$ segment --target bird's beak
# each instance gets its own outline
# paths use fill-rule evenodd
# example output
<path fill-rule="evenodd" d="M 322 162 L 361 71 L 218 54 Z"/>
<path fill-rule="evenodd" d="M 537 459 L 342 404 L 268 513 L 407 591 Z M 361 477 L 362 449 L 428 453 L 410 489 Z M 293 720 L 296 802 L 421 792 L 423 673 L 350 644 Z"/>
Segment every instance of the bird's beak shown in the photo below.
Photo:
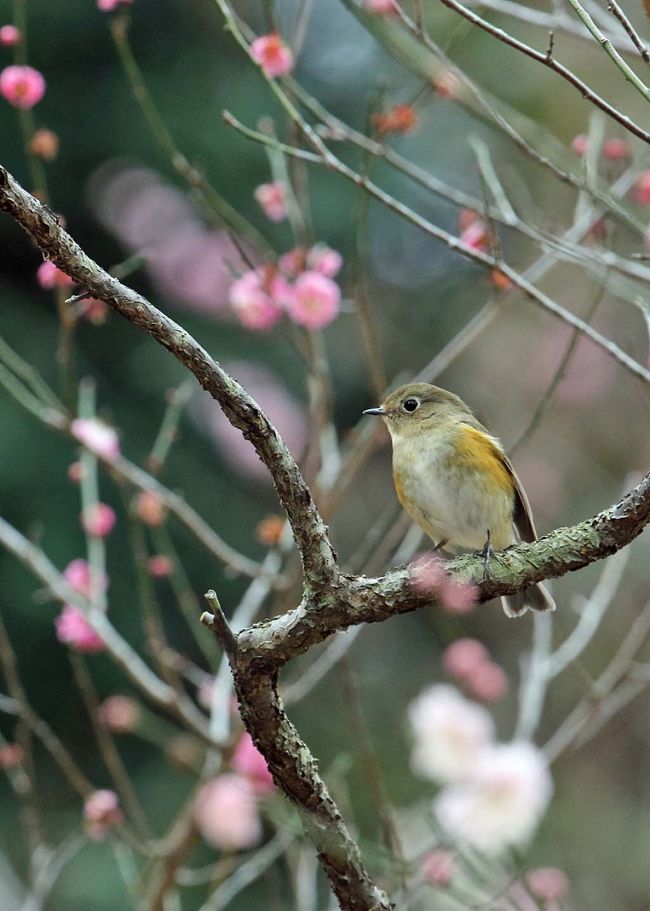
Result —
<path fill-rule="evenodd" d="M 377 407 L 364 410 L 363 413 L 365 415 L 377 415 L 381 416 L 386 414 L 386 410 L 381 406 Z"/>

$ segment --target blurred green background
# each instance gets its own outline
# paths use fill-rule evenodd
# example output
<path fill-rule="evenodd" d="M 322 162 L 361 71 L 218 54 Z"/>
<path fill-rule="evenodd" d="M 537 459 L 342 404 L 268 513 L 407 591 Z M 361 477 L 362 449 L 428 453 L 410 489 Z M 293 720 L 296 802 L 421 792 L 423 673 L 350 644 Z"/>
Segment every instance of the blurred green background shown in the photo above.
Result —
<path fill-rule="evenodd" d="M 29 62 L 44 73 L 49 88 L 34 117 L 61 137 L 60 155 L 46 167 L 51 204 L 86 251 L 106 268 L 151 244 L 157 252 L 126 279 L 189 331 L 256 394 L 268 393 L 282 433 L 304 439 L 307 401 L 306 369 L 285 326 L 263 335 L 245 331 L 227 313 L 225 274 L 199 307 L 183 290 L 193 276 L 159 274 L 179 235 L 215 231 L 161 152 L 141 115 L 116 56 L 106 17 L 88 0 L 29 0 Z M 314 236 L 344 254 L 344 311 L 323 336 L 331 365 L 336 423 L 342 437 L 358 423 L 361 410 L 374 404 L 353 304 L 357 227 L 362 234 L 362 271 L 387 378 L 406 380 L 418 372 L 496 292 L 483 272 L 372 201 L 359 227 L 357 190 L 316 166 L 307 171 Z M 268 223 L 253 198 L 254 188 L 271 177 L 266 152 L 222 123 L 222 108 L 254 127 L 261 116 L 275 118 L 278 135 L 293 138 L 265 82 L 226 32 L 215 4 L 137 0 L 129 10 L 131 47 L 177 146 L 281 254 L 293 245 L 287 226 Z M 322 0 L 314 5 L 295 77 L 336 115 L 363 131 L 372 99 L 401 104 L 419 96 L 417 130 L 388 142 L 426 171 L 480 198 L 482 190 L 469 136 L 484 138 L 516 211 L 555 235 L 570 225 L 577 194 L 520 154 L 502 136 L 451 101 L 422 90 L 423 80 L 391 58 L 339 2 Z M 637 909 L 650 905 L 647 865 L 650 836 L 648 697 L 643 693 L 585 747 L 565 754 L 553 768 L 557 795 L 524 864 L 563 866 L 571 879 L 574 908 Z M 540 532 L 580 520 L 615 500 L 649 462 L 648 391 L 597 348 L 582 340 L 541 424 L 516 454 L 515 462 L 530 496 Z M 389 796 L 398 808 L 429 799 L 433 791 L 409 773 L 405 705 L 426 685 L 441 678 L 439 652 L 454 635 L 473 635 L 484 641 L 510 676 L 510 693 L 495 711 L 501 738 L 511 736 L 523 653 L 530 646 L 531 619 L 512 625 L 494 605 L 456 621 L 424 611 L 364 630 L 348 655 Z M 568 328 L 513 291 L 490 326 L 439 379 L 467 400 L 506 445 L 518 437 L 557 368 L 570 335 Z M 77 448 L 41 425 L 0 389 L 1 515 L 39 543 L 58 568 L 84 553 L 78 490 L 66 477 Z M 114 314 L 102 327 L 80 322 L 75 335 L 77 376 L 95 378 L 100 413 L 120 429 L 123 452 L 137 463 L 146 458 L 164 415 L 166 392 L 187 378 L 170 354 Z M 106 773 L 52 621 L 59 607 L 34 593 L 38 586 L 25 568 L 0 550 L 1 607 L 32 707 L 51 725 L 98 787 L 107 786 Z M 266 552 L 254 537 L 257 523 L 279 508 L 267 477 L 233 467 L 240 450 L 215 443 L 209 406 L 196 399 L 186 412 L 163 475 L 232 546 L 258 559 Z M 571 87 L 435 7 L 429 25 L 452 58 L 482 85 L 564 143 L 588 128 L 589 107 Z M 0 334 L 56 388 L 58 319 L 53 295 L 37 285 L 38 252 L 8 217 L 0 220 Z M 377 808 L 364 773 L 339 674 L 333 673 L 291 713 L 365 844 L 378 839 Z M 588 686 L 648 598 L 648 537 L 636 542 L 618 596 L 590 650 L 551 690 L 539 740 L 543 744 Z M 648 336 L 640 313 L 577 266 L 559 264 L 539 284 L 579 316 L 601 295 L 593 324 L 645 364 Z M 395 506 L 387 445 L 373 453 L 330 526 L 344 563 L 368 531 Z M 46 907 L 52 911 L 125 907 L 115 852 L 104 842 L 86 847 L 64 872 Z M 155 745 L 129 736 L 119 743 L 143 803 L 160 835 L 194 782 Z M 118 527 L 108 541 L 111 617 L 121 632 L 141 648 L 143 640 L 124 499 L 107 476 L 101 478 L 101 498 L 118 510 Z M 79 824 L 81 804 L 37 747 L 39 797 L 48 836 L 54 843 Z M 216 587 L 228 611 L 245 589 L 172 522 L 170 532 L 195 593 Z M 421 191 L 383 164 L 372 171 L 381 185 L 454 234 L 458 209 Z M 578 598 L 589 594 L 603 569 L 598 565 L 555 583 L 558 641 L 572 628 Z M 623 82 L 596 47 L 563 36 L 559 50 L 601 90 Z M 0 779 L 0 845 L 19 878 L 26 870 L 26 845 L 16 836 L 17 804 L 8 783 Z M 27 188 L 31 184 L 16 111 L 0 104 L 0 160 Z M 294 906 L 286 872 L 281 865 L 231 904 L 234 909 Z M 194 661 L 202 661 L 164 580 L 155 587 L 170 642 Z M 533 244 L 506 230 L 499 232 L 506 261 L 522 270 L 541 253 Z M 105 655 L 90 659 L 100 696 L 131 689 Z M 627 253 L 641 248 L 640 238 L 618 227 L 600 242 Z M 237 8 L 256 33 L 268 30 L 263 4 L 249 2 Z M 281 31 L 291 32 L 299 5 L 288 1 L 274 6 Z M 512 30 L 544 45 L 544 31 L 516 23 Z M 0 24 L 12 20 L 13 4 L 0 0 Z M 0 714 L 0 728 L 11 741 L 15 721 Z M 315 659 L 311 653 L 289 669 L 291 679 Z M 201 892 L 189 890 L 184 908 L 199 908 Z M 626 109 L 641 117 L 641 103 L 625 94 Z M 649 156 L 631 140 L 639 171 Z M 360 155 L 341 148 L 344 159 L 360 167 Z M 116 180 L 127 174 L 133 182 L 116 192 Z M 11 51 L 2 48 L 0 66 L 11 63 Z M 203 253 L 208 279 L 213 250 Z M 607 136 L 622 135 L 619 127 L 606 125 Z"/>

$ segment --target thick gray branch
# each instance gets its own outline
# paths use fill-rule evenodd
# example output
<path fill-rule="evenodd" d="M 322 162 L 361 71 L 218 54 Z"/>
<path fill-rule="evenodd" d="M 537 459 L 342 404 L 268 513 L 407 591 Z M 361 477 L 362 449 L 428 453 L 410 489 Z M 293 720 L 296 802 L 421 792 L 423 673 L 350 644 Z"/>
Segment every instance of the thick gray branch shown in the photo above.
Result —
<path fill-rule="evenodd" d="M 447 564 L 448 572 L 460 582 L 474 582 L 478 588 L 480 603 L 522 590 L 532 583 L 560 576 L 584 567 L 621 549 L 639 535 L 650 520 L 650 473 L 617 504 L 574 526 L 559 529 L 531 544 L 518 544 L 494 555 L 489 564 L 489 579 L 483 580 L 483 557 L 469 555 L 458 557 Z M 304 601 L 296 608 L 280 616 L 242 631 L 237 638 L 239 650 L 276 668 L 337 632 L 357 624 L 377 622 L 435 603 L 431 595 L 414 586 L 408 569 L 402 568 L 375 579 L 342 575 L 325 591 Z"/>

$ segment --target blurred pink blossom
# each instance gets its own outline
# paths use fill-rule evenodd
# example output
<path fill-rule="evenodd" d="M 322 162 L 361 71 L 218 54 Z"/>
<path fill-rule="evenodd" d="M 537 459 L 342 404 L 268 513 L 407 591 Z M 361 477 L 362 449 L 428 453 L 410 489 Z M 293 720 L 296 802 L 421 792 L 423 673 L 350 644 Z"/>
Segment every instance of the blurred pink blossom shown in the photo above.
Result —
<path fill-rule="evenodd" d="M 7 47 L 13 47 L 21 43 L 23 39 L 23 36 L 20 30 L 15 26 L 11 24 L 0 26 L 0 46 Z"/>
<path fill-rule="evenodd" d="M 583 157 L 586 153 L 588 145 L 588 136 L 585 134 L 578 134 L 571 140 L 571 150 L 579 157 Z"/>
<path fill-rule="evenodd" d="M 149 574 L 154 578 L 164 578 L 170 576 L 173 570 L 173 564 L 169 557 L 163 554 L 152 555 L 148 560 L 147 565 Z"/>
<path fill-rule="evenodd" d="M 395 0 L 363 0 L 364 7 L 369 11 L 379 15 L 390 15 L 396 13 L 396 4 Z"/>
<path fill-rule="evenodd" d="M 287 75 L 293 68 L 293 55 L 278 33 L 272 33 L 257 38 L 251 43 L 250 50 L 252 59 L 259 64 L 268 76 L 275 77 Z"/>
<path fill-rule="evenodd" d="M 134 731 L 140 721 L 140 709 L 136 701 L 130 697 L 122 695 L 114 695 L 107 698 L 99 708 L 99 720 L 107 728 L 115 733 L 128 733 Z"/>
<path fill-rule="evenodd" d="M 109 162 L 94 173 L 89 189 L 89 201 L 101 223 L 118 237 L 130 252 L 143 256 L 158 292 L 165 295 L 175 305 L 216 316 L 224 315 L 227 303 L 227 292 L 233 271 L 243 271 L 246 267 L 239 252 L 226 231 L 207 228 L 184 193 L 164 183 L 159 175 L 151 170 L 122 162 Z M 255 260 L 254 251 L 246 247 L 247 256 Z"/>
<path fill-rule="evenodd" d="M 525 844 L 533 834 L 546 809 L 552 793 L 552 782 L 545 757 L 534 745 L 522 742 L 487 746 L 476 752 L 463 780 L 442 790 L 434 802 L 434 809 L 440 825 L 448 834 L 459 842 L 489 854 L 497 854 L 510 847 Z"/>
<path fill-rule="evenodd" d="M 454 856 L 450 851 L 443 849 L 436 849 L 426 854 L 422 859 L 420 863 L 420 869 L 426 882 L 430 885 L 436 887 L 447 887 L 451 884 L 456 871 L 456 866 Z"/>
<path fill-rule="evenodd" d="M 285 220 L 287 216 L 287 190 L 286 186 L 283 182 L 277 181 L 275 182 L 262 184 L 257 187 L 254 192 L 255 198 L 270 221 L 279 222 Z"/>
<path fill-rule="evenodd" d="M 487 249 L 488 243 L 488 229 L 486 224 L 482 219 L 478 219 L 464 229 L 459 236 L 459 240 L 467 246 L 477 250 L 483 250 Z"/>
<path fill-rule="evenodd" d="M 145 524 L 151 527 L 159 527 L 164 523 L 167 513 L 167 509 L 164 502 L 158 493 L 152 490 L 146 490 L 139 493 L 135 502 L 135 512 L 139 519 Z"/>
<path fill-rule="evenodd" d="M 493 722 L 487 711 L 482 707 L 470 702 L 454 687 L 447 685 L 433 685 L 422 692 L 410 705 L 408 714 L 414 742 L 411 757 L 411 767 L 416 774 L 443 783 L 457 781 L 468 776 L 474 768 L 478 753 L 491 742 L 493 735 Z"/>
<path fill-rule="evenodd" d="M 69 480 L 73 483 L 79 483 L 85 476 L 85 469 L 80 461 L 74 461 L 68 466 L 67 475 Z"/>
<path fill-rule="evenodd" d="M 81 523 L 85 531 L 90 535 L 98 537 L 104 537 L 110 534 L 116 523 L 116 515 L 113 509 L 105 503 L 96 503 L 88 510 L 82 513 L 81 518 Z"/>
<path fill-rule="evenodd" d="M 7 67 L 0 72 L 0 95 L 12 105 L 17 108 L 25 110 L 30 109 L 42 99 L 45 93 L 46 85 L 43 75 L 37 70 L 29 66 L 12 65 Z"/>
<path fill-rule="evenodd" d="M 250 735 L 246 731 L 240 738 L 232 756 L 231 763 L 232 769 L 239 774 L 248 779 L 257 795 L 267 793 L 274 788 L 273 780 L 265 759 L 254 744 Z"/>
<path fill-rule="evenodd" d="M 288 391 L 273 373 L 266 369 L 246 362 L 232 362 L 225 364 L 227 370 L 239 380 L 265 411 L 279 431 L 291 451 L 298 457 L 307 442 L 307 423 L 305 409 Z M 231 425 L 216 404 L 207 393 L 199 393 L 190 403 L 189 413 L 192 419 L 202 431 L 212 438 L 230 465 L 239 473 L 268 481 L 268 473 L 260 461 L 252 444 L 245 439 L 239 430 Z"/>
<path fill-rule="evenodd" d="M 119 440 L 116 431 L 100 420 L 95 418 L 77 418 L 71 422 L 71 431 L 73 436 L 95 454 L 108 460 L 116 459 L 120 454 Z"/>
<path fill-rule="evenodd" d="M 471 612 L 475 608 L 477 603 L 478 589 L 474 583 L 470 582 L 455 581 L 447 576 L 438 589 L 438 595 L 441 607 L 451 614 L 462 615 Z"/>
<path fill-rule="evenodd" d="M 43 289 L 50 290 L 57 288 L 66 289 L 71 288 L 74 284 L 74 280 L 56 266 L 53 262 L 46 260 L 39 267 L 36 274 L 37 281 Z"/>
<path fill-rule="evenodd" d="M 337 284 L 325 276 L 315 271 L 305 271 L 299 275 L 295 282 L 293 295 L 289 299 L 287 306 L 288 314 L 293 321 L 309 329 L 320 329 L 330 324 L 338 314 L 340 305 L 340 290 Z"/>
<path fill-rule="evenodd" d="M 195 802 L 194 817 L 196 824 L 204 839 L 217 848 L 224 851 L 235 851 L 254 847 L 262 838 L 262 827 L 254 791 L 248 780 L 240 775 L 227 773 L 219 776 L 200 789 Z"/>
<path fill-rule="evenodd" d="M 105 323 L 109 312 L 109 307 L 105 302 L 94 298 L 86 298 L 79 302 L 78 307 L 79 317 L 95 326 L 102 325 Z"/>
<path fill-rule="evenodd" d="M 464 681 L 466 694 L 483 703 L 495 703 L 504 697 L 508 690 L 508 678 L 502 667 L 489 660 L 485 660 L 472 668 L 465 677 Z"/>
<path fill-rule="evenodd" d="M 4 770 L 16 767 L 23 761 L 24 753 L 22 746 L 17 743 L 8 742 L 0 745 L 0 769 Z"/>
<path fill-rule="evenodd" d="M 618 138 L 614 138 L 604 141 L 602 148 L 602 154 L 605 159 L 611 161 L 623 161 L 628 159 L 631 154 L 631 149 L 629 144 L 626 140 Z"/>
<path fill-rule="evenodd" d="M 489 660 L 489 654 L 485 646 L 476 639 L 468 638 L 459 638 L 446 648 L 442 655 L 442 665 L 445 672 L 451 676 L 462 680 L 468 676 L 476 666 Z"/>
<path fill-rule="evenodd" d="M 59 641 L 70 646 L 78 651 L 86 653 L 96 653 L 104 650 L 105 644 L 79 609 L 72 605 L 66 604 L 59 615 L 55 620 L 56 633 Z"/>
<path fill-rule="evenodd" d="M 87 835 L 93 840 L 97 841 L 101 840 L 106 836 L 110 829 L 121 823 L 123 819 L 123 814 L 119 806 L 117 794 L 113 790 L 104 789 L 95 791 L 86 798 L 84 805 L 84 813 Z"/>
<path fill-rule="evenodd" d="M 97 6 L 100 11 L 111 12 L 119 8 L 123 5 L 133 3 L 133 0 L 97 0 Z"/>
<path fill-rule="evenodd" d="M 229 291 L 229 301 L 240 322 L 249 329 L 258 330 L 270 330 L 282 315 L 283 305 L 291 293 L 290 287 L 279 274 L 266 278 L 262 270 L 249 270 L 232 284 Z"/>
<path fill-rule="evenodd" d="M 632 197 L 639 205 L 650 205 L 650 170 L 643 170 L 636 178 L 632 191 Z"/>
<path fill-rule="evenodd" d="M 529 871 L 526 876 L 526 881 L 531 892 L 535 897 L 544 901 L 556 901 L 561 900 L 567 897 L 569 890 L 569 881 L 565 872 L 560 869 L 552 867 L 540 868 Z"/>
<path fill-rule="evenodd" d="M 90 567 L 86 560 L 79 558 L 70 562 L 66 567 L 63 572 L 64 577 L 74 590 L 85 596 L 89 595 L 91 580 Z M 109 583 L 108 576 L 104 573 L 103 582 L 103 588 L 107 591 Z"/>
<path fill-rule="evenodd" d="M 440 587 L 447 579 L 447 573 L 445 569 L 443 560 L 435 554 L 428 554 L 413 561 L 409 567 L 410 582 L 413 589 L 418 593 L 435 595 Z"/>
<path fill-rule="evenodd" d="M 278 262 L 278 266 L 281 272 L 290 278 L 294 278 L 305 269 L 307 260 L 308 252 L 305 248 L 299 247 L 295 247 L 280 256 Z"/>
<path fill-rule="evenodd" d="M 316 244 L 309 252 L 307 258 L 307 267 L 308 269 L 319 273 L 329 278 L 333 278 L 340 272 L 343 263 L 343 259 L 340 253 L 322 244 Z"/>

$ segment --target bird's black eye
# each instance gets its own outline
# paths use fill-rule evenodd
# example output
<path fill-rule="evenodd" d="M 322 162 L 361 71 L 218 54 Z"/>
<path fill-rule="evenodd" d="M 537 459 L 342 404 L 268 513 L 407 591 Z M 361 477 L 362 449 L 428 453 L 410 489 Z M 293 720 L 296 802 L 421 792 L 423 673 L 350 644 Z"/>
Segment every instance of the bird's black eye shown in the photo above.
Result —
<path fill-rule="evenodd" d="M 409 398 L 404 401 L 403 406 L 404 411 L 408 413 L 413 413 L 418 409 L 420 405 L 420 401 L 415 398 Z"/>

